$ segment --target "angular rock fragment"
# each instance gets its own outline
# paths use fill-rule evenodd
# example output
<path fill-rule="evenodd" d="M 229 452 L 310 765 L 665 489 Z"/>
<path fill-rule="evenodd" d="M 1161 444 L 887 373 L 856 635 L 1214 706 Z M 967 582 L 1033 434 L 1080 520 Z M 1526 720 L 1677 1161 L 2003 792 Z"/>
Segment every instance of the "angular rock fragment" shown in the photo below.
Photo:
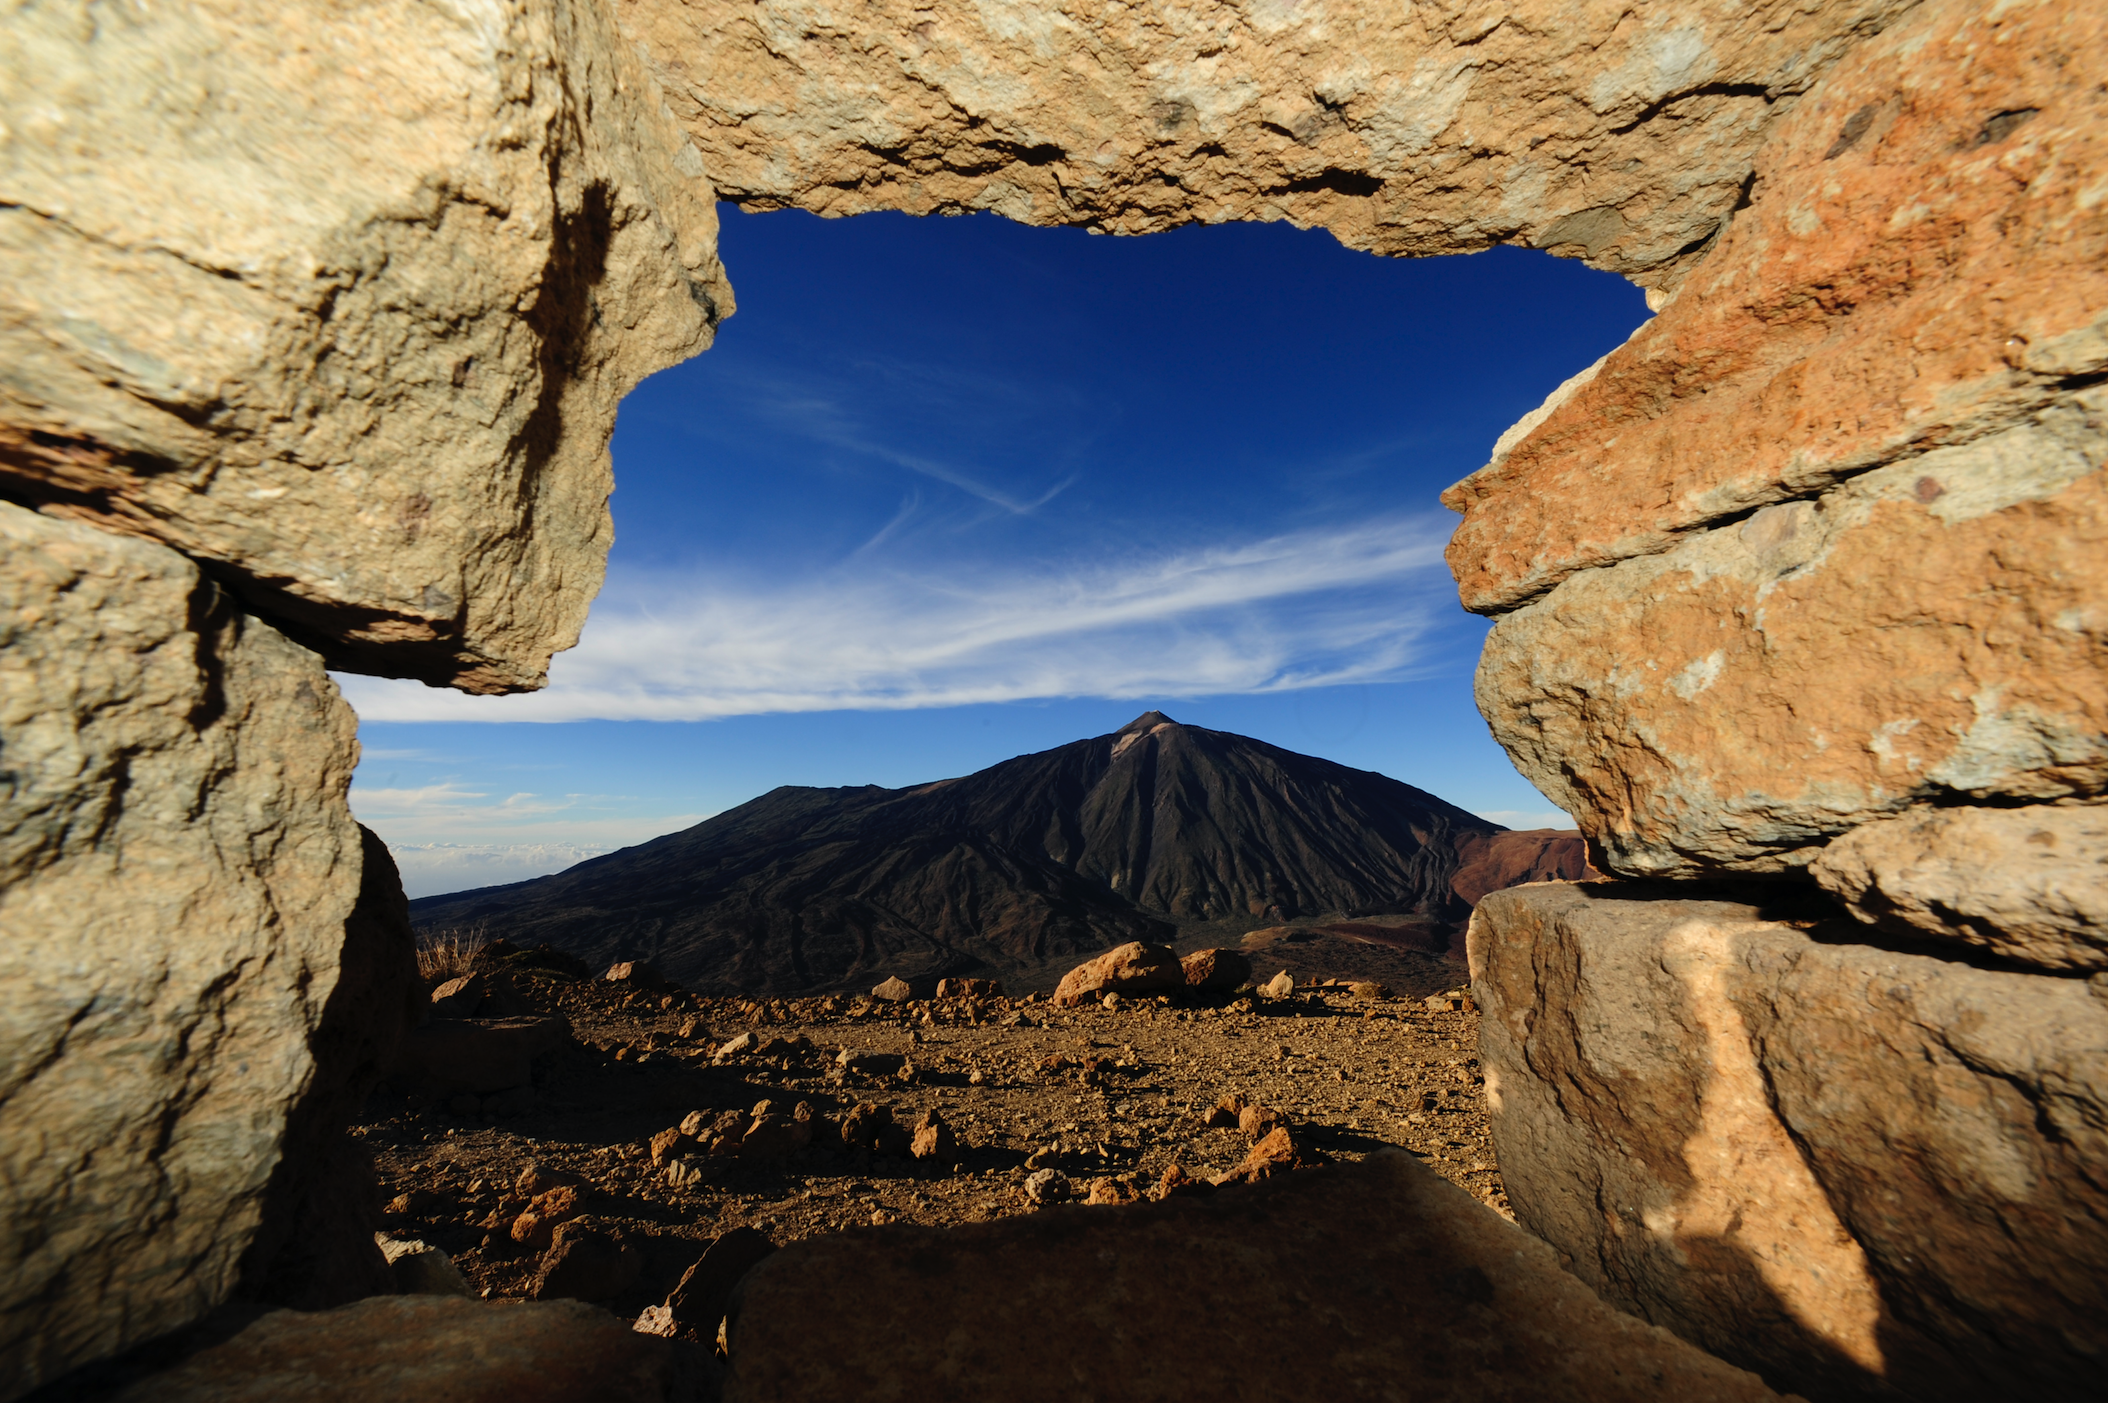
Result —
<path fill-rule="evenodd" d="M 1862 826 L 1827 845 L 1809 868 L 1818 883 L 1844 900 L 1858 920 L 1896 933 L 1955 940 L 2007 959 L 2051 969 L 2108 970 L 2108 807 L 2031 805 L 2014 808 L 1936 808 Z"/>
<path fill-rule="evenodd" d="M 1231 1184 L 1256 1183 L 1288 1170 L 1303 1167 L 1313 1162 L 1308 1150 L 1297 1144 L 1287 1125 L 1276 1125 L 1254 1143 L 1243 1161 L 1231 1169 L 1213 1177 L 1212 1182 L 1218 1187 Z"/>
<path fill-rule="evenodd" d="M 936 1162 L 940 1165 L 950 1165 L 958 1159 L 959 1147 L 954 1131 L 937 1110 L 926 1110 L 920 1114 L 911 1130 L 911 1156 L 916 1159 Z"/>
<path fill-rule="evenodd" d="M 905 1002 L 913 997 L 911 986 L 896 976 L 890 977 L 873 988 L 871 992 L 873 997 L 892 1002 Z"/>
<path fill-rule="evenodd" d="M 1286 999 L 1292 996 L 1294 991 L 1294 981 L 1289 972 L 1283 969 L 1264 985 L 1257 991 L 1269 999 Z"/>
<path fill-rule="evenodd" d="M 1251 981 L 1252 967 L 1249 958 L 1234 949 L 1211 948 L 1194 952 L 1183 957 L 1181 963 L 1185 986 L 1199 992 L 1213 994 L 1229 993 Z"/>
<path fill-rule="evenodd" d="M 662 1308 L 665 1321 L 676 1330 L 690 1331 L 714 1343 L 720 1321 L 724 1319 L 730 1297 L 741 1279 L 756 1265 L 777 1249 L 767 1235 L 751 1227 L 738 1227 L 712 1241 L 698 1260 L 686 1270 Z"/>
<path fill-rule="evenodd" d="M 999 980 L 955 977 L 939 980 L 936 992 L 937 999 L 966 998 L 999 998 L 1003 996 L 1003 986 Z"/>
<path fill-rule="evenodd" d="M 644 1267 L 643 1254 L 620 1233 L 591 1219 L 581 1218 L 563 1222 L 555 1228 L 549 1245 L 528 1287 L 529 1299 L 544 1300 L 564 1298 L 591 1301 L 607 1301 L 628 1292 L 641 1277 Z"/>
<path fill-rule="evenodd" d="M 446 1252 L 420 1240 L 402 1240 L 377 1236 L 376 1240 L 388 1265 L 396 1293 L 403 1295 L 446 1295 L 468 1297 L 473 1294 Z"/>

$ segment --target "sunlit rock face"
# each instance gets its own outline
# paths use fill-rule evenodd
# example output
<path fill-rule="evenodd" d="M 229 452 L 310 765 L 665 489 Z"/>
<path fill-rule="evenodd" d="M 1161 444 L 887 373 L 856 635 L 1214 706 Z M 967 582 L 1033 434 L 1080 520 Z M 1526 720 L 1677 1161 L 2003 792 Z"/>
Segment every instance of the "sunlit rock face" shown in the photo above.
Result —
<path fill-rule="evenodd" d="M 1445 496 L 1465 517 L 1449 550 L 1467 607 L 1501 615 L 1478 673 L 1479 706 L 1518 765 L 1595 838 L 1613 870 L 1634 875 L 1791 871 L 1854 826 L 1929 802 L 2097 801 L 2108 789 L 2108 627 L 2101 560 L 2108 541 L 2108 404 L 2098 384 L 2108 361 L 2108 93 L 2090 56 L 2108 44 L 2108 19 L 2095 7 L 1927 5 L 1848 56 L 1787 116 L 1759 157 L 1750 201 L 1672 303 L 1486 468 Z"/>
<path fill-rule="evenodd" d="M 0 504 L 0 945 L 0 1395 L 11 1397 L 80 1364 L 188 1322 L 232 1291 L 280 1169 L 289 1113 L 317 1083 L 313 1040 L 337 985 L 347 926 L 361 892 L 362 841 L 344 799 L 357 753 L 352 717 L 315 655 L 238 610 L 192 563 L 168 548 Z"/>
<path fill-rule="evenodd" d="M 645 43 L 671 102 L 724 195 L 752 208 L 801 207 L 836 216 L 889 208 L 921 214 L 992 210 L 1019 221 L 1140 234 L 1196 222 L 1284 219 L 1329 229 L 1348 246 L 1390 254 L 1452 254 L 1509 242 L 1548 249 L 1664 287 L 1673 284 L 1743 196 L 1753 154 L 1779 117 L 1851 45 L 1909 8 L 1908 0 L 1863 0 L 1819 6 L 1709 0 L 1683 5 L 1450 3 L 1374 6 L 1343 0 L 1260 0 L 1234 5 L 825 0 L 755 6 L 745 0 L 665 0 L 622 9 L 624 24 Z"/>
<path fill-rule="evenodd" d="M 1571 1269 L 1605 1295 L 1793 1392 L 1819 1398 L 1861 1395 L 1950 1400 L 2090 1397 L 2107 1340 L 2100 1286 L 2108 1277 L 2108 1197 L 2091 1168 L 2108 1149 L 2108 1004 L 2079 980 L 1996 970 L 1861 945 L 1853 922 L 1783 923 L 1748 905 L 1678 895 L 1687 884 L 1544 884 L 1490 894 L 1475 912 L 1469 941 L 1494 1142 L 1518 1221 L 1562 1250 Z"/>
<path fill-rule="evenodd" d="M 540 686 L 550 654 L 575 642 L 610 542 L 608 444 L 617 399 L 646 374 L 703 350 L 732 301 L 716 259 L 713 195 L 695 151 L 672 126 L 655 87 L 600 7 L 549 0 L 302 7 L 212 0 L 184 6 L 13 6 L 0 24 L 0 495 L 178 549 L 334 666 L 493 693 Z"/>

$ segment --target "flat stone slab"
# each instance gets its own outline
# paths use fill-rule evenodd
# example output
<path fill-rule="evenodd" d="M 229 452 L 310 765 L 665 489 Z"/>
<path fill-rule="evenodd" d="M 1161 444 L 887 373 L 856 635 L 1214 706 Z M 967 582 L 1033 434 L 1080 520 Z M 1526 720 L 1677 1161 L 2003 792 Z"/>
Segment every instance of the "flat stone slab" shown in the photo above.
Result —
<path fill-rule="evenodd" d="M 499 1304 L 436 1296 L 376 1297 L 322 1313 L 280 1311 L 264 1316 L 232 1338 L 121 1392 L 110 1403 L 479 1403 L 678 1403 L 696 1397 L 705 1363 L 673 1342 L 636 1333 L 629 1323 L 579 1301 Z"/>
<path fill-rule="evenodd" d="M 746 1276 L 733 1300 L 725 1403 L 828 1400 L 1152 1400 L 1413 1399 L 1413 1403 L 1707 1399 L 1714 1403 L 1777 1398 L 1759 1379 L 1606 1304 L 1557 1265 L 1553 1252 L 1408 1156 L 1397 1152 L 1196 1198 L 1127 1207 L 1078 1207 L 957 1229 L 887 1228 L 805 1240 L 775 1253 Z"/>

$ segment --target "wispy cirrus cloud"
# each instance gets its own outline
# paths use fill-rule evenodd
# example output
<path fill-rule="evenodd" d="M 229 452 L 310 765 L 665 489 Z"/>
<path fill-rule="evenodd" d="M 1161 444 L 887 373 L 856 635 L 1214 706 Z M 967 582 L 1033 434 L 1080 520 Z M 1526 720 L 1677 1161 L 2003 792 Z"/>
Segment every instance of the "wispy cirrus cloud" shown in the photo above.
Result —
<path fill-rule="evenodd" d="M 346 677 L 344 689 L 362 715 L 375 720 L 566 721 L 588 719 L 694 720 L 756 713 L 933 707 L 1054 697 L 1168 697 L 1273 692 L 1408 676 L 1432 619 L 1453 609 L 1439 565 L 1450 522 L 1416 515 L 1094 561 L 910 570 L 859 555 L 815 579 L 779 582 L 700 569 L 680 574 L 614 571 L 577 650 L 558 656 L 547 691 L 519 698 L 476 698 L 399 682 Z"/>

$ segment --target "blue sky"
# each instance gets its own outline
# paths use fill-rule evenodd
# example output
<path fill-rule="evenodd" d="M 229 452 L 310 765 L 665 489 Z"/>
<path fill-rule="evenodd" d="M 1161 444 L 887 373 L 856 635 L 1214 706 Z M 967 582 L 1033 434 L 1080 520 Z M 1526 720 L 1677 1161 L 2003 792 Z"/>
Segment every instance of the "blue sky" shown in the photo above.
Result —
<path fill-rule="evenodd" d="M 395 847 L 413 895 L 521 878 L 691 824 L 780 784 L 912 784 L 1114 729 L 1146 708 L 1392 775 L 1515 827 L 1564 822 L 1494 746 L 1470 702 L 1470 677 L 1486 624 L 1461 612 L 1439 554 L 1455 522 L 1436 494 L 1481 464 L 1500 431 L 1645 319 L 1641 292 L 1616 277 L 1518 249 L 1436 260 L 1381 260 L 1285 225 L 1216 225 L 1130 240 L 1019 226 L 992 217 L 745 215 L 726 207 L 722 251 L 740 302 L 709 354 L 655 376 L 624 401 L 614 442 L 616 547 L 580 648 L 557 657 L 548 691 L 523 698 L 471 698 L 403 682 L 339 678 L 363 718 L 353 809 Z"/>

